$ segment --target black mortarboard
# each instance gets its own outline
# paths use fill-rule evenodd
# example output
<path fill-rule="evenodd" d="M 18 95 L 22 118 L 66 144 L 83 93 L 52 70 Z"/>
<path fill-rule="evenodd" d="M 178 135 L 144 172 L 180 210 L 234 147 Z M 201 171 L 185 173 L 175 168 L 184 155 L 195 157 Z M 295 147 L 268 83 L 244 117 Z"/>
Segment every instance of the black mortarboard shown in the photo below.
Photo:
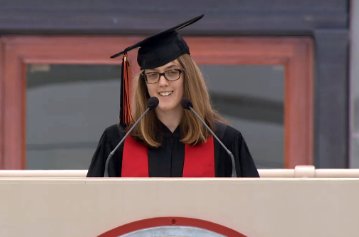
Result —
<path fill-rule="evenodd" d="M 158 67 L 163 65 L 175 59 L 181 55 L 186 53 L 189 54 L 189 49 L 186 43 L 177 31 L 190 25 L 201 19 L 205 15 L 200 15 L 185 22 L 149 37 L 133 45 L 128 47 L 124 50 L 111 56 L 112 59 L 126 53 L 132 49 L 139 48 L 137 57 L 137 61 L 141 69 L 148 69 Z"/>
<path fill-rule="evenodd" d="M 132 120 L 130 109 L 129 97 L 128 93 L 129 89 L 129 83 L 130 75 L 129 64 L 127 58 L 127 52 L 136 48 L 139 48 L 137 56 L 137 61 L 141 69 L 149 69 L 158 67 L 174 60 L 184 54 L 190 54 L 189 48 L 184 40 L 177 31 L 190 25 L 201 19 L 205 15 L 201 15 L 184 22 L 178 25 L 163 31 L 147 38 L 133 45 L 128 47 L 122 51 L 111 56 L 111 58 L 115 58 L 123 54 L 122 65 L 121 85 L 122 91 L 120 109 L 120 121 L 122 126 L 126 127 Z"/>

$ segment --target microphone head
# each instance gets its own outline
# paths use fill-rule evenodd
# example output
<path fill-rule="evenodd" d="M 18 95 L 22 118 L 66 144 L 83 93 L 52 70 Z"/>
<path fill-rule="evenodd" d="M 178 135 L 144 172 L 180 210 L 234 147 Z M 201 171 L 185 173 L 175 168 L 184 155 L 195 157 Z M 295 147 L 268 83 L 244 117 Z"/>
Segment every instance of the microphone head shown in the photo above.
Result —
<path fill-rule="evenodd" d="M 156 97 L 150 97 L 147 102 L 147 107 L 151 110 L 155 109 L 158 105 L 159 103 L 159 99 Z"/>
<path fill-rule="evenodd" d="M 190 100 L 189 100 L 185 98 L 183 98 L 181 102 L 183 108 L 188 110 L 193 107 L 193 106 Z"/>

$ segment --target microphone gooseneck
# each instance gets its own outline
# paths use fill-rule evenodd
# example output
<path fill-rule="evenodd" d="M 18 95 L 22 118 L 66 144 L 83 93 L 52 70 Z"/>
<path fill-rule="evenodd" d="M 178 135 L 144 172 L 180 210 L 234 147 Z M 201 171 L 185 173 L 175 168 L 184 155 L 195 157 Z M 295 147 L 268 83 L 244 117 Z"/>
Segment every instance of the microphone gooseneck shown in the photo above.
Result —
<path fill-rule="evenodd" d="M 230 156 L 232 165 L 232 177 L 237 177 L 237 174 L 235 166 L 235 161 L 234 157 L 232 153 L 223 143 L 216 135 L 213 131 L 201 117 L 193 108 L 192 102 L 189 100 L 185 98 L 183 98 L 181 102 L 183 108 L 191 111 L 205 126 L 207 129 L 213 136 L 222 147 L 227 153 Z"/>
<path fill-rule="evenodd" d="M 111 158 L 117 150 L 122 144 L 132 131 L 143 118 L 149 111 L 154 109 L 158 106 L 159 102 L 159 99 L 156 97 L 150 97 L 147 102 L 147 108 L 135 122 L 126 133 L 117 145 L 110 153 L 107 158 L 105 164 L 105 175 L 109 176 L 108 173 L 108 164 Z"/>

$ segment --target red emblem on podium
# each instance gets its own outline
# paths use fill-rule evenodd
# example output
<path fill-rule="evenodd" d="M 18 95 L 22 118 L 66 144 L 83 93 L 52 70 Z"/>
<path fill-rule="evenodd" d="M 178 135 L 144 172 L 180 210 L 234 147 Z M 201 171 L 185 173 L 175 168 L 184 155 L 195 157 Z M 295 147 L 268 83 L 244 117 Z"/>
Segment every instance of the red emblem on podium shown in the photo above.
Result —
<path fill-rule="evenodd" d="M 144 236 L 163 237 L 167 236 L 176 237 L 192 237 L 196 236 L 207 237 L 246 237 L 245 235 L 227 227 L 211 222 L 203 220 L 191 218 L 177 217 L 160 217 L 156 218 L 153 218 L 141 220 L 133 222 L 117 227 L 102 234 L 98 237 L 146 237 Z"/>

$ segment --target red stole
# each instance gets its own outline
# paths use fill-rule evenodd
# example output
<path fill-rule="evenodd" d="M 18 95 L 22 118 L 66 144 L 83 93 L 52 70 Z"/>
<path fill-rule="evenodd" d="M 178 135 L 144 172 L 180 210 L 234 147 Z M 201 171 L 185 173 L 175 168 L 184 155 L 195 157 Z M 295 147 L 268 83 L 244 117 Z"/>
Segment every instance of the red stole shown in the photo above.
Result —
<path fill-rule="evenodd" d="M 214 145 L 213 138 L 214 137 L 210 136 L 205 143 L 199 145 L 193 146 L 185 144 L 185 152 L 183 172 L 183 177 L 215 177 L 214 158 Z M 149 177 L 148 156 L 148 151 L 146 146 L 138 142 L 130 136 L 125 139 L 123 153 L 121 177 Z"/>

